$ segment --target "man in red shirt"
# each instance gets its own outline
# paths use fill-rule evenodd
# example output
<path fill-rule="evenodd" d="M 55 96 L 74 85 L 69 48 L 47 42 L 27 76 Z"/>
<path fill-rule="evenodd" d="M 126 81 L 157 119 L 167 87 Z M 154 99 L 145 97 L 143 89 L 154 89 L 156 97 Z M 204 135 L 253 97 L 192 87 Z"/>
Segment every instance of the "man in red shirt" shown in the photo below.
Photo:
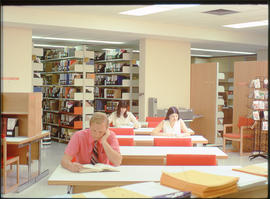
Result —
<path fill-rule="evenodd" d="M 64 168 L 74 172 L 78 172 L 83 167 L 82 164 L 90 164 L 92 161 L 92 156 L 96 154 L 97 162 L 105 164 L 111 164 L 118 167 L 121 163 L 122 157 L 120 153 L 119 144 L 114 132 L 110 131 L 108 127 L 109 127 L 108 119 L 105 113 L 95 112 L 90 120 L 90 129 L 87 129 L 76 132 L 71 138 L 65 150 L 64 156 L 62 157 L 61 164 Z M 96 149 L 97 153 L 98 154 L 94 153 Z M 96 145 L 97 149 L 95 147 L 95 141 Z M 74 159 L 75 157 L 75 161 L 71 161 Z"/>

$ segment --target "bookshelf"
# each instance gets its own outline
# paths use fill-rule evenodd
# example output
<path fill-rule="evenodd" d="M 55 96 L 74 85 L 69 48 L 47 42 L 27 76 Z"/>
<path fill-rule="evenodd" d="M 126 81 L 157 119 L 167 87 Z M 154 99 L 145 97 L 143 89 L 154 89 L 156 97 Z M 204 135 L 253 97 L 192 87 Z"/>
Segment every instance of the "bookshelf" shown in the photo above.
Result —
<path fill-rule="evenodd" d="M 225 91 L 225 89 L 223 85 L 221 84 L 220 86 L 220 82 L 225 79 L 225 74 L 223 73 L 218 73 L 217 77 L 218 85 L 217 90 L 218 96 L 217 103 L 217 107 L 216 120 L 217 118 L 216 125 L 216 130 L 217 135 L 222 135 L 223 131 L 224 117 L 223 108 L 225 104 L 224 101 L 225 101 L 223 95 L 222 95 Z"/>
<path fill-rule="evenodd" d="M 41 76 L 40 72 L 44 71 L 43 70 L 43 63 L 41 63 L 41 59 L 43 56 L 43 48 L 32 48 L 32 63 L 33 77 L 32 81 L 33 87 L 33 92 L 42 92 L 42 87 L 41 87 L 43 84 L 43 78 Z"/>
<path fill-rule="evenodd" d="M 224 92 L 223 96 L 224 100 L 224 106 L 227 107 L 233 107 L 233 72 L 223 72 L 224 76 L 225 77 L 221 80 L 219 80 L 219 85 L 224 87 Z"/>
<path fill-rule="evenodd" d="M 44 72 L 40 72 L 44 83 L 42 86 L 43 100 L 43 122 L 44 128 L 50 130 L 52 139 L 65 142 L 68 142 L 74 132 L 83 129 L 88 128 L 89 121 L 91 116 L 94 112 L 93 102 L 94 98 L 94 81 L 95 77 L 94 72 L 94 51 L 87 51 L 85 45 L 76 49 L 64 49 L 64 51 L 60 51 L 52 49 L 46 49 L 44 59 L 42 62 L 44 65 Z"/>
<path fill-rule="evenodd" d="M 95 89 L 94 93 L 95 97 L 95 110 L 103 112 L 109 114 L 116 110 L 119 101 L 124 100 L 129 102 L 129 109 L 134 115 L 138 115 L 139 99 L 139 77 L 138 54 L 133 53 L 126 50 L 120 49 L 116 49 L 112 50 L 107 50 L 104 52 L 96 52 L 95 69 L 95 73 L 96 77 L 95 82 Z"/>
<path fill-rule="evenodd" d="M 32 93 L 1 93 L 2 103 L 2 108 L 1 117 L 16 118 L 18 119 L 18 136 L 22 136 L 31 137 L 41 134 L 42 128 L 41 117 L 42 119 L 42 108 L 41 110 L 42 104 L 41 105 L 42 99 L 42 94 L 38 92 L 34 92 Z"/>

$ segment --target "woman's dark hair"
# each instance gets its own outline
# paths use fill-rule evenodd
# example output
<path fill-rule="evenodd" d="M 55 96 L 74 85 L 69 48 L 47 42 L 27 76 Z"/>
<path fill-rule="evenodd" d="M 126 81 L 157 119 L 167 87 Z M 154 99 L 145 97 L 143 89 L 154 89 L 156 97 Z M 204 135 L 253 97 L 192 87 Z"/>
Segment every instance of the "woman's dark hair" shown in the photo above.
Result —
<path fill-rule="evenodd" d="M 169 108 L 166 115 L 165 120 L 169 120 L 169 116 L 174 113 L 178 114 L 178 121 L 180 119 L 180 115 L 178 109 L 175 107 L 173 106 Z"/>
<path fill-rule="evenodd" d="M 119 101 L 117 109 L 117 117 L 120 117 L 121 109 L 122 108 L 127 108 L 124 114 L 123 113 L 124 118 L 127 118 L 127 110 L 129 105 L 128 102 L 124 101 Z"/>

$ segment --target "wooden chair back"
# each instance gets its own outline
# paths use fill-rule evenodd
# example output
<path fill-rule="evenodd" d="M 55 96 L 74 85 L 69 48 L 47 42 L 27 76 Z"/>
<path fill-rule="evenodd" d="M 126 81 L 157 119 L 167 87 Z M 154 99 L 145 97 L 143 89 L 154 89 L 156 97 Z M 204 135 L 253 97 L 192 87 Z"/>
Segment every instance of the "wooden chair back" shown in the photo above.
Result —
<path fill-rule="evenodd" d="M 132 138 L 118 138 L 119 145 L 122 146 L 134 146 L 134 139 Z"/>
<path fill-rule="evenodd" d="M 153 128 L 157 127 L 160 122 L 151 121 L 153 122 L 148 122 L 148 128 Z"/>
<path fill-rule="evenodd" d="M 134 135 L 134 131 L 133 128 L 108 128 L 112 131 L 117 135 Z"/>
<path fill-rule="evenodd" d="M 216 155 L 200 154 L 167 154 L 166 159 L 166 165 L 179 165 L 191 166 L 195 165 L 202 166 L 213 166 L 217 165 L 216 159 Z"/>
<path fill-rule="evenodd" d="M 156 138 L 155 136 L 154 141 L 154 146 L 186 146 L 191 147 L 192 145 L 192 143 L 191 138 Z"/>
<path fill-rule="evenodd" d="M 146 117 L 146 122 L 160 122 L 166 118 L 164 117 Z"/>

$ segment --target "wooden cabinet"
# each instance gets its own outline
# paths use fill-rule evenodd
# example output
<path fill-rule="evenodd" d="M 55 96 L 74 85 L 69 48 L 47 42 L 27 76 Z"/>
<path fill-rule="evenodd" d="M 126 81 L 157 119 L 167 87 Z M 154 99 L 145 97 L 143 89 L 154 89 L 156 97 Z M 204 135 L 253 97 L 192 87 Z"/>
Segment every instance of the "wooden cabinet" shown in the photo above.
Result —
<path fill-rule="evenodd" d="M 249 111 L 248 107 L 250 107 L 248 98 L 250 91 L 249 85 L 251 79 L 255 79 L 256 77 L 261 76 L 267 77 L 268 71 L 268 61 L 243 61 L 241 62 L 235 62 L 234 65 L 234 90 L 233 113 L 233 132 L 237 132 L 238 128 L 237 125 L 239 116 L 245 116 L 249 115 Z M 253 149 L 253 143 L 248 141 L 248 139 L 244 139 L 244 151 L 252 151 Z M 238 144 L 233 142 L 233 146 L 235 150 L 238 150 Z"/>
<path fill-rule="evenodd" d="M 1 94 L 2 102 L 2 116 L 7 117 L 18 118 L 19 131 L 18 134 L 20 136 L 24 136 L 31 137 L 36 135 L 41 134 L 42 128 L 42 94 L 40 93 L 3 93 Z"/>

